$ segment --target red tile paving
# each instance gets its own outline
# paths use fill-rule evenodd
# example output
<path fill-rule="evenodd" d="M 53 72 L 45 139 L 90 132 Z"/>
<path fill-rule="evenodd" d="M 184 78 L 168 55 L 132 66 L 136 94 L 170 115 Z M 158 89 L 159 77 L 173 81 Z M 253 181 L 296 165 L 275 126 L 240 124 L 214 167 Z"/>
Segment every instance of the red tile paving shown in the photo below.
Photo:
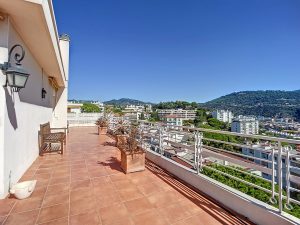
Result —
<path fill-rule="evenodd" d="M 147 161 L 147 167 L 146 171 L 124 175 L 120 167 L 120 152 L 113 144 L 113 140 L 105 135 L 97 135 L 96 127 L 70 128 L 65 154 L 61 155 L 56 153 L 46 154 L 36 160 L 20 180 L 37 179 L 37 186 L 31 197 L 25 200 L 17 200 L 12 197 L 4 200 L 0 200 L 0 225 L 33 225 L 37 224 L 50 225 L 159 225 L 166 225 L 175 224 L 179 225 L 204 224 L 233 224 L 237 225 L 249 223 L 238 218 L 220 207 L 202 195 L 196 192 L 151 162 Z"/>

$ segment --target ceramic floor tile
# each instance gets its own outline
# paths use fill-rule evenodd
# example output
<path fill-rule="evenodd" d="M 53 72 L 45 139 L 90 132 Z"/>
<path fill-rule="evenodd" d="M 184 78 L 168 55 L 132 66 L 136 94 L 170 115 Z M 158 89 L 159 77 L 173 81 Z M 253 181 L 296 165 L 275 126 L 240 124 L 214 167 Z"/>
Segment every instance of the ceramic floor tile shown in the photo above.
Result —
<path fill-rule="evenodd" d="M 126 208 L 123 204 L 117 204 L 119 205 L 108 206 L 110 207 L 101 208 L 99 211 L 102 223 L 104 224 L 102 225 L 109 225 L 115 223 L 119 223 L 123 220 L 128 218 L 129 216 L 128 212 Z"/>
<path fill-rule="evenodd" d="M 67 203 L 69 202 L 69 191 L 64 191 L 66 192 L 62 192 L 55 194 L 57 195 L 53 194 L 46 194 L 43 201 L 43 207 L 45 207 L 58 204 Z"/>
<path fill-rule="evenodd" d="M 149 201 L 146 197 L 142 197 L 142 198 L 135 199 L 130 201 L 124 202 L 124 206 L 125 205 L 127 209 L 130 214 L 134 214 L 135 215 L 143 212 L 154 208 L 154 207 Z"/>
<path fill-rule="evenodd" d="M 42 204 L 43 199 L 39 197 L 32 197 L 34 198 L 30 198 L 21 200 L 17 200 L 15 205 L 12 211 L 12 213 L 17 213 L 22 212 L 29 211 L 40 208 Z"/>
<path fill-rule="evenodd" d="M 38 222 L 39 223 L 50 222 L 48 221 L 59 219 L 68 216 L 69 208 L 69 204 L 58 204 L 60 205 L 56 205 L 48 207 L 42 208 L 39 215 Z"/>
<path fill-rule="evenodd" d="M 101 223 L 101 222 L 97 213 L 92 211 L 91 211 L 76 215 L 70 217 L 70 225 L 100 225 Z"/>
<path fill-rule="evenodd" d="M 147 211 L 143 213 L 136 215 L 132 216 L 134 217 L 132 218 L 135 224 L 136 225 L 168 225 L 169 223 L 163 218 L 159 215 L 157 210 L 156 209 L 152 209 L 152 210 Z"/>
<path fill-rule="evenodd" d="M 8 215 L 11 210 L 16 202 L 16 200 L 14 199 L 3 199 L 5 200 L 1 200 L 0 203 L 0 216 L 3 216 Z"/>
<path fill-rule="evenodd" d="M 11 214 L 9 215 L 7 219 L 4 223 L 6 225 L 19 225 L 17 224 L 24 225 L 34 225 L 38 216 L 39 210 L 32 210 L 34 211 L 29 211 L 21 213 Z"/>
<path fill-rule="evenodd" d="M 66 218 L 57 219 L 59 220 L 54 220 L 44 223 L 38 224 L 41 225 L 69 225 L 69 221 L 68 217 L 64 217 Z"/>

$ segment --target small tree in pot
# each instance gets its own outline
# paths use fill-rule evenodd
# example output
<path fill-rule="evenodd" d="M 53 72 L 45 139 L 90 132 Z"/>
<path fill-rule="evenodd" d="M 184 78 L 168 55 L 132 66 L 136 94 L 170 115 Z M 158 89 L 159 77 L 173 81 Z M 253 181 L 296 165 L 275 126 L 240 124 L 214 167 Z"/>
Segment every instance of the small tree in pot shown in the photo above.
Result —
<path fill-rule="evenodd" d="M 101 117 L 97 120 L 95 124 L 98 126 L 98 135 L 103 134 L 107 134 L 108 126 L 109 123 L 108 118 L 103 116 L 104 117 Z"/>
<path fill-rule="evenodd" d="M 122 119 L 118 121 L 115 132 L 114 133 L 116 140 L 116 146 L 119 147 L 119 145 L 123 145 L 127 143 L 127 133 L 128 133 L 126 121 Z"/>
<path fill-rule="evenodd" d="M 141 134 L 137 126 L 131 126 L 131 127 L 128 138 L 127 139 L 127 144 L 126 144 L 122 146 L 120 144 L 121 156 L 121 167 L 124 171 L 126 173 L 136 172 L 145 170 L 145 152 L 138 144 L 138 143 L 137 139 L 141 137 Z"/>

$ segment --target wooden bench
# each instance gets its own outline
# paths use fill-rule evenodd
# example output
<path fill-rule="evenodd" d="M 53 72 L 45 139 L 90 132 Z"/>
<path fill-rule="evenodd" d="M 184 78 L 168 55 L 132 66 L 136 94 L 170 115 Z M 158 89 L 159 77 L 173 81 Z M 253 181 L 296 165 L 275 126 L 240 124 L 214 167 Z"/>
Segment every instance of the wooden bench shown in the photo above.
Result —
<path fill-rule="evenodd" d="M 60 151 L 62 155 L 63 154 L 64 148 L 64 144 L 66 144 L 66 138 L 67 128 L 51 128 L 49 123 L 50 122 L 43 124 L 40 125 L 40 155 L 44 155 L 42 154 L 46 152 Z"/>

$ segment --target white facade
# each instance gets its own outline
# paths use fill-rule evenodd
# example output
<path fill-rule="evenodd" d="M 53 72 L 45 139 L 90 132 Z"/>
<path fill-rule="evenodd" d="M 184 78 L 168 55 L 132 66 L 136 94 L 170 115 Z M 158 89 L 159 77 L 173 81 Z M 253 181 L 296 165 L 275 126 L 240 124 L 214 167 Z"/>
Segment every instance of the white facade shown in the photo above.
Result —
<path fill-rule="evenodd" d="M 91 102 L 91 104 L 93 104 L 99 107 L 100 111 L 100 112 L 104 112 L 104 104 L 103 103 L 99 101 L 94 101 L 96 102 Z"/>
<path fill-rule="evenodd" d="M 183 119 L 184 120 L 194 120 L 196 117 L 196 110 L 192 110 L 174 109 L 159 109 L 161 110 L 157 110 L 159 118 L 161 119 L 168 115 L 174 115 L 179 117 Z"/>
<path fill-rule="evenodd" d="M 182 118 L 178 116 L 172 115 L 167 115 L 169 116 L 165 116 L 163 119 L 164 123 L 165 121 L 167 125 L 179 126 L 183 126 L 183 118 Z"/>
<path fill-rule="evenodd" d="M 4 198 L 8 193 L 10 183 L 16 183 L 39 155 L 38 134 L 40 124 L 50 122 L 52 127 L 66 127 L 67 123 L 67 101 L 69 46 L 69 39 L 65 35 L 61 40 L 58 35 L 51 1 L 38 1 L 0 0 L 0 13 L 4 16 L 0 21 L 0 63 L 2 64 L 8 60 L 8 53 L 12 46 L 16 44 L 21 44 L 26 53 L 24 59 L 21 63 L 23 68 L 30 73 L 26 86 L 18 92 L 12 92 L 10 88 L 1 88 L 5 83 L 5 76 L 2 70 L 0 70 L 0 140 L 0 198 Z M 47 92 L 45 98 L 41 98 L 41 91 L 43 87 Z M 57 85 L 54 89 L 53 83 L 49 82 L 49 78 L 56 81 Z M 12 56 L 11 64 L 15 63 Z"/>
<path fill-rule="evenodd" d="M 124 110 L 124 111 L 137 112 L 144 112 L 145 110 L 145 106 L 141 105 L 127 105 Z"/>
<path fill-rule="evenodd" d="M 143 113 L 145 118 L 149 118 L 149 116 L 148 112 L 150 112 L 152 110 L 151 105 L 127 105 L 122 112 L 124 113 L 124 117 L 129 119 L 132 120 L 140 120 Z"/>
<path fill-rule="evenodd" d="M 212 117 L 220 121 L 227 123 L 231 123 L 233 118 L 233 113 L 231 111 L 227 110 L 217 110 L 212 112 Z"/>
<path fill-rule="evenodd" d="M 232 121 L 231 127 L 231 131 L 234 132 L 246 134 L 258 134 L 259 132 L 259 122 L 253 117 L 239 116 Z"/>
<path fill-rule="evenodd" d="M 77 113 L 75 114 L 81 113 L 81 108 L 83 105 L 82 103 L 68 102 L 67 107 L 67 112 L 70 113 Z"/>

